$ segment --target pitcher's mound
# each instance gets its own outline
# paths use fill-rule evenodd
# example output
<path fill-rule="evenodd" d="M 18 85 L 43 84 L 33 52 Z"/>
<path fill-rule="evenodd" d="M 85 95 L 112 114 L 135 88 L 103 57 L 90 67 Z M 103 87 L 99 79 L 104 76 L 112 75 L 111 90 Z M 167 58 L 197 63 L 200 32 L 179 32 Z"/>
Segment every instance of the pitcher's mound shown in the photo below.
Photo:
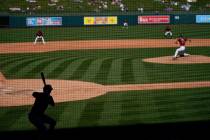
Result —
<path fill-rule="evenodd" d="M 210 57 L 201 55 L 189 55 L 191 56 L 181 57 L 176 58 L 178 59 L 172 60 L 172 56 L 167 56 L 152 58 L 147 58 L 142 60 L 145 62 L 155 63 L 166 64 L 195 64 L 210 63 Z"/>

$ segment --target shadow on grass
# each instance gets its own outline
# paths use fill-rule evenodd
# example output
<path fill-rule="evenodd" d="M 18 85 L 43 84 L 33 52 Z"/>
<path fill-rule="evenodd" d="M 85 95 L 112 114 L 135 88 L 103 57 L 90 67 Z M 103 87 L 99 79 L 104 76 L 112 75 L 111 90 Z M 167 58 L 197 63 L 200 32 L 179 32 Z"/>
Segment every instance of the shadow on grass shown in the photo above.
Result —
<path fill-rule="evenodd" d="M 41 135 L 36 131 L 35 130 L 27 131 L 4 131 L 6 132 L 1 131 L 0 134 L 0 138 L 3 139 L 21 139 L 21 140 L 25 139 L 29 140 L 34 139 L 54 139 L 61 140 L 65 138 L 66 139 L 76 139 L 80 138 L 91 139 L 99 139 L 116 138 L 116 139 L 129 137 L 129 139 L 136 139 L 144 138 L 148 139 L 152 138 L 159 139 L 177 140 L 182 139 L 187 139 L 192 137 L 201 139 L 202 138 L 210 138 L 210 121 L 198 121 L 194 122 L 183 122 L 175 123 L 153 124 L 140 124 L 136 125 L 116 126 L 93 127 L 72 128 L 70 129 L 57 129 L 51 133 L 45 135 L 45 136 Z"/>

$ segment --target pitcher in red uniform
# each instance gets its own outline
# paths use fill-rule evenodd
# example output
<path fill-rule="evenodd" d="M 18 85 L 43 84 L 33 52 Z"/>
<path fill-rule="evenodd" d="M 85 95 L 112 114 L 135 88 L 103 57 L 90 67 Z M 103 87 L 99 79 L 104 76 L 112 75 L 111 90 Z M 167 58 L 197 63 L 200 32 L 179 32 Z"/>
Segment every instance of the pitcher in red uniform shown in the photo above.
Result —
<path fill-rule="evenodd" d="M 176 50 L 174 55 L 172 59 L 174 60 L 179 57 L 190 56 L 188 55 L 191 55 L 186 53 L 186 49 L 185 45 L 187 41 L 191 42 L 192 41 L 188 39 L 183 37 L 183 35 L 180 35 L 180 36 L 175 43 L 178 44 L 178 42 L 180 47 L 177 49 Z"/>
<path fill-rule="evenodd" d="M 45 44 L 45 41 L 43 36 L 44 36 L 42 31 L 40 30 L 38 30 L 37 34 L 36 32 L 36 37 L 34 43 L 34 45 L 37 43 L 38 39 L 41 39 L 43 44 Z"/>

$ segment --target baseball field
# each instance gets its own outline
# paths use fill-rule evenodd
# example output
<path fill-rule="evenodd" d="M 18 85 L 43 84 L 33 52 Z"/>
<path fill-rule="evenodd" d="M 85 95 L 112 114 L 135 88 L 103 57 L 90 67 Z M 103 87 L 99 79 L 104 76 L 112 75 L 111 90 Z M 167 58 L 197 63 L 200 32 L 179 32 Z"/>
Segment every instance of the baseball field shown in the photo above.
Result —
<path fill-rule="evenodd" d="M 19 29 L 3 28 L 0 33 L 0 107 L 0 132 L 35 130 L 36 129 L 28 120 L 27 116 L 34 101 L 31 95 L 33 91 L 39 91 L 43 86 L 40 76 L 40 72 L 44 72 L 47 83 L 51 84 L 55 89 L 52 94 L 56 103 L 55 107 L 49 107 L 47 113 L 57 121 L 56 129 L 113 126 L 119 126 L 149 124 L 158 124 L 188 122 L 206 121 L 210 121 L 210 33 L 210 29 L 208 24 L 198 25 L 192 24 L 188 25 L 183 24 L 179 25 L 172 25 L 174 35 L 172 39 L 165 39 L 163 35 L 164 25 L 151 25 L 131 26 L 127 29 L 124 29 L 120 26 L 94 27 L 82 27 L 60 28 L 48 27 L 42 28 L 45 35 L 46 45 L 41 44 L 33 45 L 35 34 L 38 28 L 23 28 Z M 187 52 L 191 54 L 189 57 L 173 60 L 171 59 L 178 45 L 174 43 L 176 38 L 181 32 L 193 42 L 186 44 Z M 156 59 L 154 62 L 145 61 L 150 58 Z"/>

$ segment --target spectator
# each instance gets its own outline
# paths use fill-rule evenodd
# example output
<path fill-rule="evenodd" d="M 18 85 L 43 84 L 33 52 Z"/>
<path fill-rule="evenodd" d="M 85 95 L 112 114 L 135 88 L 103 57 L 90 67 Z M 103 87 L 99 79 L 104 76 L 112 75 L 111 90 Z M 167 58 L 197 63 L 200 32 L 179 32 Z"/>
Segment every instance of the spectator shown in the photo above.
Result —
<path fill-rule="evenodd" d="M 188 3 L 186 4 L 181 5 L 181 8 L 186 11 L 189 11 L 191 7 L 192 6 Z"/>
<path fill-rule="evenodd" d="M 58 6 L 57 5 L 57 10 L 64 10 L 64 6 L 62 5 Z"/>
<path fill-rule="evenodd" d="M 142 8 L 138 8 L 138 12 L 139 10 L 142 14 L 144 11 L 144 9 Z"/>

